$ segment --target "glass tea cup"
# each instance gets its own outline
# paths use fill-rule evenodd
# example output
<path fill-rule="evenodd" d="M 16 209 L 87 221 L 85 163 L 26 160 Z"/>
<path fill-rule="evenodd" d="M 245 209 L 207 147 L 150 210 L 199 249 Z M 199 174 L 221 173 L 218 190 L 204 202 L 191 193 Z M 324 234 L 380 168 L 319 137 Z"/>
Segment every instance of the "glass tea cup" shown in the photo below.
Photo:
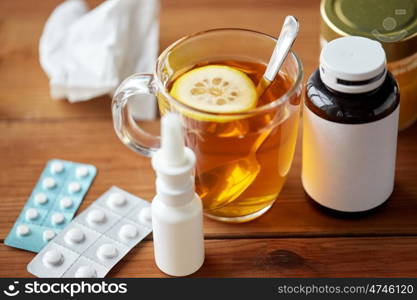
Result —
<path fill-rule="evenodd" d="M 169 111 L 180 114 L 184 129 L 186 145 L 195 152 L 197 159 L 195 173 L 196 191 L 202 199 L 206 217 L 227 222 L 246 222 L 263 214 L 271 207 L 278 196 L 286 180 L 294 155 L 297 137 L 302 89 L 302 65 L 295 53 L 290 52 L 281 68 L 279 75 L 258 101 L 264 101 L 252 109 L 237 113 L 211 113 L 187 105 L 170 96 L 170 89 L 174 81 L 183 74 L 193 68 L 210 64 L 219 64 L 236 68 L 245 73 L 255 82 L 260 79 L 276 44 L 276 39 L 260 32 L 238 29 L 215 29 L 184 37 L 170 46 L 158 57 L 155 74 L 135 74 L 123 81 L 113 96 L 112 108 L 115 131 L 123 143 L 134 151 L 149 157 L 159 148 L 159 138 L 143 130 L 136 122 L 132 116 L 128 103 L 140 101 L 142 95 L 156 95 L 161 115 Z"/>

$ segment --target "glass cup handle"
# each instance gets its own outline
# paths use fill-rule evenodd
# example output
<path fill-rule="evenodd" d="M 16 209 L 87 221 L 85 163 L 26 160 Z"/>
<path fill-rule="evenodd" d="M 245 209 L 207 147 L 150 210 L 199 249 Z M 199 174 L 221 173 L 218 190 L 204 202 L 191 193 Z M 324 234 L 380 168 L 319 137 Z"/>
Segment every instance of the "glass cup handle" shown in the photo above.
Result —
<path fill-rule="evenodd" d="M 139 127 L 129 111 L 128 101 L 141 101 L 140 95 L 151 95 L 156 96 L 156 90 L 154 84 L 154 75 L 150 74 L 134 74 L 123 81 L 117 89 L 113 97 L 112 104 L 113 125 L 117 135 L 122 142 L 128 147 L 134 151 L 150 158 L 154 152 L 160 147 L 160 137 L 151 134 Z"/>

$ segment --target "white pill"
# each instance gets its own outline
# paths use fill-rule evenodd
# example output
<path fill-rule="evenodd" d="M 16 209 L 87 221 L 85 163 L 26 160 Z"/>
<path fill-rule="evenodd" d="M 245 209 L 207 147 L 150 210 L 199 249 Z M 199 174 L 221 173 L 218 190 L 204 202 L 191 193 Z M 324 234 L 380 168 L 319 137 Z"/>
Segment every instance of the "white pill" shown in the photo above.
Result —
<path fill-rule="evenodd" d="M 38 204 L 42 205 L 46 203 L 47 203 L 48 199 L 46 195 L 43 193 L 39 193 L 35 195 L 35 202 Z"/>
<path fill-rule="evenodd" d="M 110 244 L 104 244 L 98 248 L 97 252 L 97 256 L 101 259 L 103 260 L 115 258 L 116 257 L 118 253 L 117 249 L 114 245 Z"/>
<path fill-rule="evenodd" d="M 95 269 L 93 267 L 89 266 L 80 266 L 75 273 L 75 278 L 95 278 L 97 277 L 97 273 Z"/>
<path fill-rule="evenodd" d="M 30 228 L 26 225 L 23 224 L 16 227 L 18 228 L 16 230 L 18 235 L 21 236 L 25 236 L 30 234 Z"/>
<path fill-rule="evenodd" d="M 71 193 L 75 193 L 80 191 L 81 189 L 81 185 L 77 182 L 71 182 L 68 187 L 68 191 Z"/>
<path fill-rule="evenodd" d="M 55 187 L 56 186 L 56 182 L 54 178 L 50 177 L 48 177 L 43 180 L 43 187 L 46 189 L 51 189 Z"/>
<path fill-rule="evenodd" d="M 136 227 L 130 224 L 125 224 L 120 228 L 119 233 L 118 232 L 120 238 L 126 241 L 134 239 L 138 236 L 138 231 Z"/>
<path fill-rule="evenodd" d="M 91 224 L 97 224 L 104 223 L 106 218 L 104 212 L 100 210 L 95 209 L 91 211 L 90 211 L 87 217 L 88 222 Z"/>
<path fill-rule="evenodd" d="M 58 225 L 63 223 L 65 220 L 65 218 L 63 214 L 59 213 L 54 213 L 51 218 L 51 220 L 54 225 Z"/>
<path fill-rule="evenodd" d="M 86 177 L 89 173 L 89 171 L 87 167 L 83 166 L 79 167 L 77 167 L 76 170 L 76 176 L 77 178 L 81 178 Z"/>
<path fill-rule="evenodd" d="M 143 224 L 150 226 L 152 223 L 151 211 L 150 207 L 145 207 L 141 209 L 138 215 L 138 220 Z"/>
<path fill-rule="evenodd" d="M 67 197 L 65 197 L 60 200 L 60 204 L 61 208 L 66 209 L 67 209 L 73 206 L 73 202 L 71 198 Z"/>
<path fill-rule="evenodd" d="M 36 220 L 39 216 L 39 214 L 37 210 L 33 208 L 28 208 L 30 209 L 26 210 L 25 217 L 26 215 L 26 219 L 32 221 L 32 220 Z"/>
<path fill-rule="evenodd" d="M 107 204 L 111 207 L 115 208 L 119 207 L 119 208 L 124 206 L 125 204 L 126 206 L 127 201 L 124 195 L 116 192 L 109 195 L 107 199 Z"/>
<path fill-rule="evenodd" d="M 62 264 L 64 260 L 62 253 L 56 250 L 50 250 L 46 252 L 43 257 L 43 263 L 47 266 L 58 266 Z"/>
<path fill-rule="evenodd" d="M 43 240 L 47 242 L 53 239 L 56 235 L 56 233 L 54 231 L 50 230 L 45 230 L 43 233 Z"/>
<path fill-rule="evenodd" d="M 79 229 L 77 228 L 73 228 L 69 230 L 68 231 L 65 236 L 65 241 L 69 244 L 77 244 L 81 243 L 85 240 L 85 236 L 83 232 Z"/>
<path fill-rule="evenodd" d="M 64 165 L 60 162 L 54 162 L 51 166 L 51 172 L 54 174 L 61 173 L 64 169 Z"/>

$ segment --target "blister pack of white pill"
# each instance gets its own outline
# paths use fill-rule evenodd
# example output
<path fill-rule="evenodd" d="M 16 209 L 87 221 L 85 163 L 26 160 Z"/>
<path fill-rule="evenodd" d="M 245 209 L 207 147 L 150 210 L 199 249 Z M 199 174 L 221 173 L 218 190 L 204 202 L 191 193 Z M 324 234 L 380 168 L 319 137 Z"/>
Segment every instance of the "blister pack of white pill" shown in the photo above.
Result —
<path fill-rule="evenodd" d="M 150 216 L 150 203 L 116 187 L 111 187 L 78 216 L 61 232 L 38 253 L 28 265 L 28 271 L 38 277 L 77 277 L 90 278 L 95 277 L 100 278 L 105 276 L 117 262 L 121 260 L 127 253 L 152 231 Z"/>
<path fill-rule="evenodd" d="M 35 252 L 39 252 L 55 235 L 66 227 L 71 221 L 94 179 L 97 171 L 95 166 L 91 165 L 56 159 L 51 159 L 46 165 L 28 200 L 22 210 L 13 227 L 5 240 L 6 245 Z"/>

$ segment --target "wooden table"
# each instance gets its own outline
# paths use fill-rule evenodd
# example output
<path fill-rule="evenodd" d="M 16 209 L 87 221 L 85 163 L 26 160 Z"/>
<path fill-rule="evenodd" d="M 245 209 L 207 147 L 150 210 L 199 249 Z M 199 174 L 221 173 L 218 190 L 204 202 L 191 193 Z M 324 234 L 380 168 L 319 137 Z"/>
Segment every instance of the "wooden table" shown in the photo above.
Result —
<path fill-rule="evenodd" d="M 194 276 L 244 277 L 295 276 L 391 277 L 417 276 L 417 125 L 400 134 L 399 141 L 395 192 L 389 201 L 374 212 L 352 218 L 331 214 L 317 207 L 304 193 L 300 181 L 300 153 L 298 149 L 286 186 L 273 208 L 261 218 L 245 224 L 225 224 L 205 219 L 206 263 Z M 38 40 L 46 18 L 60 1 L 56 0 L 29 1 L 1 0 L 0 5 L 0 214 L 0 240 L 3 241 L 27 199 L 47 160 L 57 158 L 95 164 L 100 172 L 81 206 L 80 212 L 113 184 L 149 200 L 154 196 L 154 177 L 149 160 L 132 152 L 122 145 L 113 131 L 109 97 L 101 97 L 84 103 L 70 104 L 66 101 L 55 101 L 50 98 L 48 82 L 38 63 Z M 304 64 L 306 77 L 316 68 L 318 59 L 319 2 L 310 0 L 298 1 L 272 0 L 168 0 L 161 3 L 160 50 L 187 33 L 217 27 L 239 27 L 257 30 L 276 35 L 285 14 L 295 14 L 301 22 L 301 32 L 295 47 Z M 156 268 L 153 258 L 152 240 L 149 238 L 129 253 L 109 274 L 115 277 L 156 277 L 165 276 Z M 30 277 L 25 267 L 35 254 L 0 244 L 0 276 Z"/>

